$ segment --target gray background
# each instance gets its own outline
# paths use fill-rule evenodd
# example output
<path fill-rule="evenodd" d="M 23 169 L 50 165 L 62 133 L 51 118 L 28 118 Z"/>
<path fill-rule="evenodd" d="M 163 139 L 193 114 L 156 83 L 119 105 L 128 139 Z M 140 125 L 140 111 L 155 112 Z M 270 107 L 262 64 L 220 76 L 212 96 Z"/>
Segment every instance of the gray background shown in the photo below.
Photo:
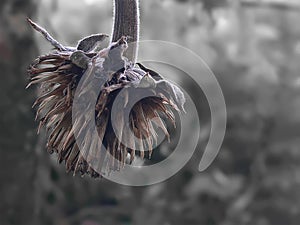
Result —
<path fill-rule="evenodd" d="M 107 181 L 76 177 L 65 173 L 63 165 L 58 165 L 55 156 L 49 156 L 44 147 L 44 135 L 35 136 L 37 125 L 34 121 L 34 109 L 30 109 L 34 100 L 35 89 L 24 91 L 28 78 L 26 72 L 29 63 L 40 54 L 46 54 L 51 47 L 25 23 L 25 17 L 31 17 L 49 30 L 58 40 L 67 45 L 76 45 L 77 40 L 92 33 L 110 33 L 112 29 L 112 3 L 108 0 L 58 0 L 54 1 L 2 0 L 0 4 L 0 49 L 1 97 L 0 178 L 0 224 L 7 225 L 17 224 L 100 225 L 183 225 L 218 225 L 298 225 L 300 221 L 300 151 L 299 147 L 300 109 L 299 89 L 300 85 L 300 29 L 298 25 L 300 18 L 300 1 L 245 0 L 237 1 L 213 0 L 146 0 L 141 0 L 141 39 L 156 39 L 174 42 L 191 49 L 202 57 L 215 73 L 224 93 L 228 112 L 228 126 L 223 146 L 216 160 L 205 172 L 199 173 L 197 167 L 210 130 L 209 108 L 201 90 L 191 81 L 177 74 L 173 78 L 193 96 L 198 106 L 201 125 L 201 136 L 196 153 L 187 165 L 177 174 L 163 183 L 147 187 L 126 187 Z M 171 149 L 164 147 L 154 153 L 153 163 L 169 155 Z M 169 57 L 181 57 L 179 53 Z"/>

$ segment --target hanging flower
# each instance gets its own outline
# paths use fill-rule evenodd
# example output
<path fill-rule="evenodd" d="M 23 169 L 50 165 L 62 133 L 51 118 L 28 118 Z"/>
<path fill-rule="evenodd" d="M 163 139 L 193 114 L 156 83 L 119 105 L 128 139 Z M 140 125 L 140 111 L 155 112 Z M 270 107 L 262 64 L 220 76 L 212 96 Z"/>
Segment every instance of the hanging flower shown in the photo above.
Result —
<path fill-rule="evenodd" d="M 177 86 L 167 81 L 157 73 L 146 68 L 140 63 L 134 64 L 126 59 L 123 55 L 127 48 L 127 37 L 121 37 L 117 42 L 111 43 L 107 48 L 100 48 L 102 41 L 109 36 L 102 34 L 89 36 L 80 41 L 76 48 L 63 46 L 51 37 L 45 29 L 28 19 L 32 27 L 41 33 L 54 46 L 55 50 L 47 55 L 39 56 L 29 68 L 30 82 L 27 87 L 38 85 L 39 89 L 38 96 L 34 104 L 37 110 L 36 118 L 39 122 L 38 133 L 42 126 L 47 129 L 47 149 L 50 154 L 57 153 L 59 163 L 64 162 L 68 171 L 78 172 L 82 175 L 89 174 L 93 177 L 99 177 L 103 173 L 121 169 L 127 162 L 131 164 L 137 154 L 142 158 L 146 156 L 150 158 L 157 135 L 154 127 L 158 127 L 169 137 L 168 131 L 164 121 L 168 120 L 175 126 L 174 110 L 179 111 L 184 111 L 183 107 L 185 100 L 183 93 Z M 82 108 L 80 115 L 74 115 L 72 109 L 74 105 L 76 90 L 81 80 L 86 79 L 83 91 L 80 95 L 82 102 L 86 103 Z M 122 101 L 118 102 L 116 115 L 112 118 L 112 109 L 117 97 L 122 91 Z M 98 138 L 94 137 L 91 133 L 90 126 L 95 122 Z M 95 105 L 88 104 L 88 98 L 95 95 L 97 100 Z M 135 102 L 140 93 L 150 93 L 147 97 Z M 89 83 L 88 76 L 98 77 L 97 82 Z M 76 136 L 81 136 L 83 140 L 82 145 L 77 144 Z M 98 154 L 96 153 L 104 146 L 106 154 Z M 129 116 L 129 122 L 126 124 L 125 111 Z M 112 123 L 116 124 L 115 130 Z M 126 144 L 121 140 L 126 140 Z"/>

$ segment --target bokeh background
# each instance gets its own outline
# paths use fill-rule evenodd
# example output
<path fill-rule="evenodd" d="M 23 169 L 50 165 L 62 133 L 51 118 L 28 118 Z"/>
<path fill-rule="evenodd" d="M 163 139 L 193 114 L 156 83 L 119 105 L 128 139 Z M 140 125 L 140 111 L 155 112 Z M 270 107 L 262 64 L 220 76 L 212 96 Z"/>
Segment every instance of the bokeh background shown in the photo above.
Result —
<path fill-rule="evenodd" d="M 215 74 L 224 92 L 228 115 L 228 124 L 225 139 L 217 159 L 205 172 L 200 173 L 197 169 L 210 129 L 210 115 L 206 100 L 197 86 L 189 80 L 176 79 L 196 100 L 201 122 L 201 133 L 198 148 L 194 156 L 179 173 L 162 183 L 146 187 L 131 187 L 119 185 L 103 179 L 98 180 L 76 177 L 65 173 L 64 165 L 58 165 L 55 156 L 49 156 L 44 147 L 44 134 L 37 136 L 32 106 L 36 89 L 24 90 L 28 79 L 26 72 L 28 66 L 34 58 L 50 50 L 50 46 L 26 24 L 25 17 L 31 17 L 45 27 L 65 45 L 76 45 L 77 41 L 88 34 L 101 32 L 110 34 L 112 29 L 112 1 L 105 0 L 1 0 L 0 5 L 0 102 L 1 122 L 0 151 L 0 225 L 7 225 L 183 225 L 300 225 L 300 74 L 300 0 L 141 0 L 141 39 L 153 39 L 171 41 L 191 49 L 202 57 Z M 154 161 L 170 153 L 167 147 L 155 152 Z M 179 53 L 169 57 L 181 57 Z"/>

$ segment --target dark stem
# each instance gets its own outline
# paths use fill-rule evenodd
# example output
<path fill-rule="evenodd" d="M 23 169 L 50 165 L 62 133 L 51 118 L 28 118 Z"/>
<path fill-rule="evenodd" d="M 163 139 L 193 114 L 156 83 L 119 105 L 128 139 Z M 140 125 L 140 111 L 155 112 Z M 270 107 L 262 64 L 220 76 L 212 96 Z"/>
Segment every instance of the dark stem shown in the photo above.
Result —
<path fill-rule="evenodd" d="M 135 63 L 137 58 L 138 45 L 139 35 L 139 11 L 138 0 L 114 0 L 114 25 L 113 30 L 112 41 L 114 42 L 118 40 L 123 36 L 128 36 L 128 42 L 129 46 L 124 55 L 131 61 Z"/>

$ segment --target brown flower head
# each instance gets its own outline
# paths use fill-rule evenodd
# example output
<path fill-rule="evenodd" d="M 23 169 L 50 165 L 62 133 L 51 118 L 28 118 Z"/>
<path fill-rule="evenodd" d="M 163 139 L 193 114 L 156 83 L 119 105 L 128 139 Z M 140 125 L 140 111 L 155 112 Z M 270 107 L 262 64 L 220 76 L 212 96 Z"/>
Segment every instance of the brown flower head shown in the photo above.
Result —
<path fill-rule="evenodd" d="M 47 129 L 47 148 L 49 153 L 57 152 L 59 163 L 64 162 L 68 171 L 78 172 L 83 175 L 87 173 L 94 177 L 98 177 L 103 173 L 115 170 L 120 170 L 126 162 L 131 163 L 136 155 L 151 157 L 152 151 L 157 135 L 154 127 L 160 128 L 169 137 L 168 130 L 163 120 L 168 120 L 175 125 L 173 110 L 182 111 L 185 100 L 183 93 L 177 86 L 167 81 L 155 72 L 138 63 L 134 64 L 127 60 L 123 55 L 127 48 L 127 38 L 123 37 L 106 48 L 101 49 L 99 44 L 108 36 L 103 34 L 89 36 L 80 41 L 76 48 L 66 47 L 56 41 L 42 28 L 30 20 L 28 20 L 33 27 L 45 36 L 56 49 L 48 55 L 39 56 L 29 68 L 30 80 L 28 87 L 35 84 L 39 85 L 39 95 L 34 104 L 37 108 L 36 118 L 39 122 L 39 130 L 43 125 Z M 97 131 L 97 137 L 93 136 L 92 127 Z M 77 93 L 79 84 L 82 88 L 79 94 Z M 74 112 L 75 105 L 81 109 Z M 95 98 L 95 105 L 91 100 Z"/>

